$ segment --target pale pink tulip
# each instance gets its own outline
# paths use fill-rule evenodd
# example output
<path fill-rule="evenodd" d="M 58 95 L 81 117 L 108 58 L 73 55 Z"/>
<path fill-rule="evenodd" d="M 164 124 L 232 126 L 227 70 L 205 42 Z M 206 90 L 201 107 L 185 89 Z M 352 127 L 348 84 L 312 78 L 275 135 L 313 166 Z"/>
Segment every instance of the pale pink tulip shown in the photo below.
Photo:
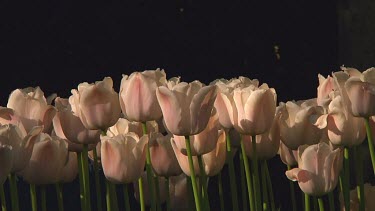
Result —
<path fill-rule="evenodd" d="M 54 129 L 57 136 L 61 137 L 60 138 L 68 140 L 68 147 L 69 151 L 73 151 L 78 152 L 82 151 L 83 147 L 83 144 L 89 144 L 91 149 L 96 146 L 96 145 L 100 140 L 100 130 L 90 130 L 85 127 L 79 117 L 73 115 L 68 99 L 65 99 L 57 97 L 55 101 L 55 104 L 58 111 L 56 115 L 53 120 Z"/>
<path fill-rule="evenodd" d="M 152 165 L 155 175 L 167 177 L 180 175 L 182 172 L 172 147 L 171 142 L 172 135 L 170 134 L 164 136 L 159 133 L 151 133 L 150 136 L 150 144 L 149 142 L 151 161 Z"/>
<path fill-rule="evenodd" d="M 279 154 L 282 161 L 285 165 L 293 166 L 297 165 L 298 150 L 292 150 L 287 147 L 282 141 L 280 141 Z"/>
<path fill-rule="evenodd" d="M 0 185 L 4 185 L 3 184 L 5 181 L 10 172 L 11 172 L 13 164 L 13 155 L 12 146 L 8 145 L 6 145 L 0 142 Z"/>
<path fill-rule="evenodd" d="M 56 110 L 53 106 L 49 105 L 46 99 L 42 90 L 38 87 L 35 88 L 29 87 L 24 89 L 17 89 L 12 92 L 9 97 L 7 107 L 13 109 L 14 111 L 19 117 L 23 125 L 28 133 L 34 126 L 44 126 L 43 132 L 50 132 L 52 128 L 52 120 L 56 112 Z"/>
<path fill-rule="evenodd" d="M 182 153 L 177 147 L 175 142 L 173 138 L 172 139 L 171 141 L 173 149 L 179 164 L 182 170 L 186 175 L 191 176 L 190 169 L 189 165 L 188 156 Z M 200 170 L 197 156 L 192 156 L 194 167 L 194 171 L 196 175 L 198 175 L 200 174 Z"/>
<path fill-rule="evenodd" d="M 299 186 L 303 192 L 309 195 L 316 196 L 321 196 L 330 192 L 334 190 L 338 182 L 338 178 L 342 167 L 342 160 L 343 158 L 341 149 L 332 150 L 328 144 L 324 143 L 320 143 L 318 144 L 308 146 L 304 145 L 298 148 L 298 168 L 296 168 L 286 171 L 286 175 L 290 180 L 294 181 L 298 181 Z"/>
<path fill-rule="evenodd" d="M 143 136 L 140 138 L 134 133 L 129 133 L 125 135 L 121 134 L 113 137 L 101 136 L 101 160 L 104 173 L 107 179 L 112 182 L 116 184 L 120 184 L 129 183 L 136 181 L 141 175 L 143 171 L 145 164 L 146 154 L 146 149 L 148 141 L 148 136 Z"/>
<path fill-rule="evenodd" d="M 82 83 L 78 85 L 78 90 L 74 89 L 71 91 L 73 96 L 70 96 L 69 101 L 72 108 L 73 114 L 79 117 L 86 128 L 90 130 L 100 130 L 104 131 L 108 128 L 115 124 L 120 116 L 121 112 L 120 104 L 118 100 L 118 94 L 114 91 L 113 86 L 113 82 L 110 77 L 106 77 L 102 81 L 98 81 L 94 84 Z"/>
<path fill-rule="evenodd" d="M 190 141 L 191 153 L 193 156 L 198 155 L 202 155 L 212 151 L 216 146 L 216 144 L 218 140 L 219 135 L 218 124 L 218 117 L 217 113 L 215 109 L 212 110 L 211 116 L 207 125 L 205 129 L 201 132 L 197 134 L 193 135 L 190 136 Z M 174 140 L 178 149 L 184 154 L 187 155 L 186 145 L 184 136 L 180 136 L 174 135 Z"/>
<path fill-rule="evenodd" d="M 322 75 L 318 74 L 319 81 L 319 85 L 317 89 L 317 105 L 320 106 L 325 107 L 323 108 L 328 107 L 329 102 L 331 101 L 330 94 L 335 88 L 335 86 L 333 78 L 331 76 L 327 76 L 327 78 L 325 78 Z"/>
<path fill-rule="evenodd" d="M 0 105 L 0 125 L 11 124 L 16 126 L 21 130 L 23 134 L 25 134 L 27 133 L 21 121 L 21 119 L 17 114 L 16 115 L 14 110 L 10 108 L 2 107 Z"/>
<path fill-rule="evenodd" d="M 168 187 L 166 187 L 165 182 L 165 178 L 163 177 L 155 177 L 157 178 L 156 180 L 153 178 L 156 184 L 157 181 L 158 183 L 159 189 L 159 193 L 156 194 L 157 199 L 161 204 L 165 202 L 166 200 L 167 193 L 166 191 Z M 150 191 L 148 185 L 147 173 L 145 172 L 143 172 L 141 177 L 142 177 L 143 190 L 144 196 L 144 201 L 147 206 L 151 206 Z M 134 181 L 136 182 L 133 182 L 134 191 L 134 195 L 136 199 L 139 203 L 140 199 L 139 196 L 139 186 L 138 181 Z"/>
<path fill-rule="evenodd" d="M 216 146 L 212 151 L 202 155 L 202 158 L 205 171 L 206 175 L 211 177 L 217 175 L 222 169 L 225 163 L 226 159 L 226 138 L 225 134 L 223 130 L 220 130 L 218 140 Z"/>
<path fill-rule="evenodd" d="M 64 140 L 56 136 L 52 136 L 52 137 L 45 133 L 41 133 L 38 137 L 35 144 L 30 161 L 26 168 L 21 171 L 20 174 L 28 183 L 33 184 L 39 185 L 46 184 L 52 184 L 60 181 L 62 171 L 67 161 L 68 155 L 67 145 Z"/>
<path fill-rule="evenodd" d="M 205 129 L 209 120 L 216 96 L 216 86 L 204 86 L 200 81 L 195 81 L 189 84 L 183 82 L 176 85 L 170 90 L 166 87 L 162 86 L 158 88 L 156 93 L 158 101 L 161 107 L 165 123 L 168 129 L 172 134 L 181 136 L 198 134 Z"/>
<path fill-rule="evenodd" d="M 276 107 L 276 93 L 273 88 L 269 88 L 267 84 L 262 84 L 259 88 L 254 86 L 248 86 L 243 88 L 239 87 L 234 90 L 233 97 L 237 112 L 237 115 L 233 115 L 232 119 L 234 127 L 239 133 L 243 134 L 252 135 L 256 135 L 261 134 L 267 131 L 271 126 L 275 115 Z"/>
<path fill-rule="evenodd" d="M 66 161 L 61 171 L 60 180 L 61 182 L 66 183 L 72 182 L 77 176 L 78 172 L 78 166 L 77 153 L 73 152 L 69 152 L 68 157 L 67 155 Z"/>
<path fill-rule="evenodd" d="M 160 119 L 162 116 L 162 112 L 156 97 L 156 89 L 160 86 L 166 86 L 167 81 L 166 76 L 164 70 L 156 69 L 158 70 L 149 70 L 141 72 L 136 72 L 132 73 L 129 77 L 127 75 L 123 75 L 121 83 L 119 95 L 120 97 L 120 103 L 122 111 L 125 116 L 125 118 L 131 121 L 143 122 Z"/>
<path fill-rule="evenodd" d="M 324 111 L 322 107 L 314 105 L 311 101 L 289 101 L 286 103 L 281 103 L 277 110 L 281 113 L 279 120 L 281 139 L 286 146 L 291 149 L 295 150 L 301 145 L 307 144 L 308 145 L 317 144 L 322 136 L 322 130 L 314 124 L 316 119 L 320 116 L 323 115 Z"/>
<path fill-rule="evenodd" d="M 107 130 L 107 136 L 112 137 L 122 134 L 126 134 L 130 132 L 132 132 L 136 133 L 139 137 L 143 136 L 143 134 L 142 123 L 138 122 L 132 122 L 128 120 L 123 118 L 119 118 L 115 125 L 114 125 Z M 154 132 L 158 132 L 158 124 L 154 121 L 147 121 L 146 124 L 147 132 L 149 133 Z"/>
<path fill-rule="evenodd" d="M 365 211 L 371 211 L 375 210 L 375 201 L 373 200 L 375 196 L 375 187 L 368 183 L 364 184 Z M 359 211 L 360 209 L 360 202 L 359 202 L 357 189 L 354 189 L 350 191 L 350 211 Z M 342 211 L 345 211 L 343 196 L 341 193 L 339 196 L 340 206 Z"/>

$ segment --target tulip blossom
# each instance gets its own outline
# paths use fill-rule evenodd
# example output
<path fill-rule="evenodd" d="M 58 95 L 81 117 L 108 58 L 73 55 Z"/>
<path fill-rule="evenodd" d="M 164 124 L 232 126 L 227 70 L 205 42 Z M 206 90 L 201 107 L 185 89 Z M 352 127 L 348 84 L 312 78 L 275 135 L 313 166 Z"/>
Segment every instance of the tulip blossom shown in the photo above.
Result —
<path fill-rule="evenodd" d="M 173 138 L 172 139 L 171 141 L 173 149 L 179 164 L 182 170 L 187 176 L 191 176 L 190 168 L 189 165 L 188 156 L 182 153 L 178 148 Z M 192 158 L 194 166 L 194 171 L 196 175 L 199 175 L 200 171 L 198 160 L 197 156 L 192 156 Z"/>
<path fill-rule="evenodd" d="M 115 124 L 120 116 L 121 112 L 120 104 L 118 100 L 118 94 L 114 91 L 113 86 L 113 82 L 110 77 L 106 77 L 102 81 L 98 81 L 94 84 L 82 83 L 78 85 L 78 89 L 72 89 L 72 95 L 69 99 L 74 116 L 75 115 L 79 117 L 86 128 L 90 130 L 100 130 L 104 131 L 111 126 Z"/>
<path fill-rule="evenodd" d="M 166 126 L 172 134 L 181 136 L 192 135 L 199 133 L 205 129 L 209 120 L 216 96 L 216 86 L 204 86 L 200 81 L 195 81 L 191 83 L 182 82 L 174 86 L 171 90 L 166 87 L 162 86 L 157 89 L 157 98 L 161 108 Z"/>
<path fill-rule="evenodd" d="M 64 165 L 61 171 L 61 174 L 60 181 L 64 183 L 68 183 L 73 181 L 77 176 L 78 172 L 78 166 L 77 153 L 73 152 L 69 152 Z"/>
<path fill-rule="evenodd" d="M 359 117 L 369 117 L 375 115 L 375 68 L 370 68 L 362 73 L 358 76 L 353 76 L 348 79 L 345 83 L 345 88 L 351 103 L 351 111 L 354 116 Z"/>
<path fill-rule="evenodd" d="M 119 118 L 115 125 L 114 125 L 107 130 L 107 136 L 113 137 L 122 134 L 126 134 L 130 132 L 132 132 L 136 133 L 139 137 L 143 136 L 143 132 L 142 125 L 140 122 L 132 122 L 128 120 L 123 118 Z M 146 124 L 147 131 L 150 133 L 153 132 L 158 132 L 158 124 L 154 121 L 147 121 Z"/>
<path fill-rule="evenodd" d="M 368 183 L 364 184 L 364 191 L 365 205 L 365 209 L 366 211 L 370 211 L 375 210 L 375 201 L 373 200 L 372 200 L 375 196 L 375 187 Z M 360 202 L 359 202 L 357 189 L 354 189 L 350 191 L 350 211 L 356 211 L 360 210 Z M 342 194 L 340 194 L 339 198 L 341 209 L 343 211 L 345 211 L 344 200 Z"/>
<path fill-rule="evenodd" d="M 297 159 L 296 159 L 298 155 L 297 156 L 298 152 L 297 150 L 292 150 L 287 147 L 282 141 L 280 141 L 279 152 L 278 152 L 282 161 L 284 164 L 289 166 L 293 166 L 297 165 Z"/>
<path fill-rule="evenodd" d="M 301 145 L 305 144 L 310 145 L 318 143 L 320 139 L 322 134 L 322 130 L 314 124 L 316 119 L 323 114 L 324 111 L 322 107 L 314 105 L 311 101 L 289 101 L 286 103 L 280 103 L 279 112 L 281 112 L 279 120 L 281 139 L 286 146 L 291 149 L 295 150 Z"/>
<path fill-rule="evenodd" d="M 164 177 L 157 177 L 157 180 L 154 182 L 158 182 L 159 192 L 157 193 L 157 197 L 160 204 L 164 203 L 166 200 L 167 195 L 166 188 L 165 179 Z M 142 179 L 143 191 L 144 201 L 147 206 L 150 206 L 151 204 L 151 200 L 150 196 L 151 196 L 148 184 L 147 175 L 148 174 L 144 171 L 142 174 Z M 134 192 L 135 197 L 138 202 L 140 202 L 139 191 L 139 186 L 138 182 L 133 182 Z"/>
<path fill-rule="evenodd" d="M 347 107 L 351 104 L 344 88 L 344 84 L 349 79 L 349 75 L 343 72 L 337 72 L 332 74 L 338 87 L 332 95 L 333 100 L 329 103 L 327 114 L 320 116 L 317 120 L 315 124 L 320 128 L 326 128 L 329 140 L 335 145 L 344 146 L 355 146 L 361 144 L 365 138 L 366 134 L 364 123 L 364 118 L 354 117 Z"/>
<path fill-rule="evenodd" d="M 192 155 L 202 155 L 212 151 L 216 146 L 216 144 L 218 140 L 219 135 L 218 124 L 218 117 L 217 113 L 214 108 L 208 123 L 205 129 L 201 132 L 197 134 L 193 135 L 190 136 L 190 143 L 191 151 Z M 174 140 L 178 149 L 184 154 L 186 155 L 187 153 L 186 147 L 185 138 L 184 136 L 180 136 L 174 135 Z"/>
<path fill-rule="evenodd" d="M 57 136 L 63 139 L 67 139 L 68 147 L 69 151 L 73 151 L 78 152 L 82 151 L 83 144 L 89 144 L 92 149 L 100 140 L 100 130 L 88 130 L 83 124 L 79 117 L 75 116 L 72 112 L 71 106 L 70 105 L 68 99 L 65 99 L 57 97 L 55 101 L 55 104 L 58 111 L 56 115 L 53 120 L 54 129 Z"/>
<path fill-rule="evenodd" d="M 214 176 L 218 174 L 222 169 L 225 163 L 226 159 L 226 139 L 225 134 L 223 130 L 220 130 L 218 140 L 216 146 L 212 151 L 202 155 L 204 169 L 207 176 Z"/>
<path fill-rule="evenodd" d="M 239 133 L 249 135 L 254 135 L 261 134 L 269 130 L 272 124 L 275 115 L 276 107 L 276 93 L 273 88 L 269 88 L 267 84 L 262 84 L 259 88 L 254 86 L 240 87 L 236 88 L 233 92 L 233 97 L 234 103 L 236 107 L 237 113 L 233 115 L 232 119 L 234 127 Z"/>
<path fill-rule="evenodd" d="M 180 175 L 182 172 L 172 147 L 171 142 L 172 135 L 170 134 L 164 136 L 159 133 L 151 133 L 149 146 L 150 148 L 150 154 L 152 166 L 154 171 L 158 176 L 162 176 L 167 177 Z"/>
<path fill-rule="evenodd" d="M 5 181 L 10 172 L 11 172 L 13 164 L 13 155 L 12 146 L 8 145 L 6 145 L 0 142 L 0 185 L 2 185 Z"/>
<path fill-rule="evenodd" d="M 39 185 L 46 184 L 52 184 L 60 181 L 63 179 L 61 174 L 64 167 L 68 158 L 68 153 L 67 146 L 64 140 L 56 136 L 50 136 L 45 133 L 41 133 L 38 137 L 34 146 L 34 149 L 31 156 L 30 161 L 26 168 L 19 173 L 28 183 L 33 184 Z"/>
<path fill-rule="evenodd" d="M 335 86 L 334 79 L 330 76 L 329 75 L 326 79 L 325 77 L 319 74 L 318 76 L 319 80 L 319 85 L 317 89 L 317 105 L 320 106 L 325 107 L 323 108 L 328 107 L 329 102 L 331 101 L 330 94 L 331 92 L 335 90 Z"/>
<path fill-rule="evenodd" d="M 286 171 L 286 175 L 290 180 L 294 181 L 298 181 L 299 186 L 303 192 L 309 195 L 316 196 L 321 196 L 330 192 L 334 190 L 338 182 L 338 178 L 342 167 L 342 160 L 343 158 L 342 151 L 340 148 L 333 150 L 325 143 L 320 143 L 318 144 L 308 146 L 304 145 L 298 148 L 298 168 L 296 168 Z"/>
<path fill-rule="evenodd" d="M 7 107 L 13 109 L 15 113 L 19 116 L 22 123 L 28 133 L 34 126 L 44 126 L 44 132 L 50 132 L 52 127 L 52 120 L 56 112 L 56 110 L 53 106 L 49 105 L 46 99 L 42 90 L 38 87 L 34 88 L 31 87 L 23 89 L 17 89 L 12 92 L 9 97 Z"/>
<path fill-rule="evenodd" d="M 156 89 L 160 86 L 165 86 L 167 81 L 166 76 L 164 70 L 156 69 L 158 70 L 151 70 L 140 72 L 133 72 L 130 76 L 124 75 L 121 82 L 120 92 L 119 93 L 121 109 L 126 118 L 131 121 L 144 122 L 158 119 L 162 117 L 162 112 L 156 97 Z"/>
<path fill-rule="evenodd" d="M 135 133 L 129 133 L 125 135 L 121 134 L 113 137 L 101 136 L 101 160 L 104 174 L 108 180 L 116 184 L 130 183 L 136 181 L 141 175 L 143 171 L 145 164 L 146 154 L 146 148 L 148 140 L 148 136 L 143 136 L 139 138 Z"/>

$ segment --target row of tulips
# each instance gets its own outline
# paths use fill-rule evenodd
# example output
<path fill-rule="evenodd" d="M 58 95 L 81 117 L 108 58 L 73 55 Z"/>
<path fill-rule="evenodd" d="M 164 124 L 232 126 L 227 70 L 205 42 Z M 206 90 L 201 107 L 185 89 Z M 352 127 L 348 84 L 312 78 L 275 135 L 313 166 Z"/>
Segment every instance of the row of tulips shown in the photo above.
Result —
<path fill-rule="evenodd" d="M 253 211 L 276 210 L 278 206 L 275 202 L 267 161 L 278 154 L 289 170 L 284 173 L 290 180 L 292 206 L 289 210 L 298 211 L 293 181 L 297 181 L 305 196 L 303 202 L 305 210 L 310 210 L 310 200 L 317 201 L 321 210 L 328 206 L 330 210 L 335 210 L 334 198 L 340 198 L 342 210 L 375 210 L 373 199 L 375 188 L 369 184 L 363 185 L 363 156 L 357 149 L 367 136 L 373 169 L 375 175 L 375 155 L 372 136 L 375 126 L 373 117 L 375 113 L 375 68 L 360 72 L 356 69 L 342 67 L 341 71 L 335 72 L 326 78 L 320 75 L 316 98 L 306 100 L 281 102 L 278 107 L 276 91 L 264 83 L 244 77 L 215 80 L 208 86 L 196 80 L 190 83 L 182 82 L 177 77 L 167 80 L 164 70 L 156 70 L 133 73 L 129 76 L 123 74 L 119 94 L 113 88 L 113 80 L 109 77 L 92 84 L 82 82 L 67 100 L 53 95 L 46 98 L 39 87 L 14 90 L 10 95 L 7 107 L 0 107 L 0 191 L 2 210 L 7 210 L 3 184 L 8 176 L 12 210 L 19 210 L 17 186 L 17 176 L 30 183 L 31 210 L 38 210 L 36 188 L 41 188 L 41 208 L 45 210 L 45 185 L 54 184 L 58 195 L 58 210 L 64 210 L 62 184 L 73 181 L 79 175 L 81 210 L 91 210 L 91 192 L 96 194 L 96 205 L 99 211 L 103 209 L 102 192 L 106 194 L 106 210 L 118 210 L 118 200 L 115 185 L 122 184 L 124 188 L 124 201 L 126 209 L 131 211 L 128 186 L 134 184 L 135 194 L 143 211 L 148 205 L 152 211 L 160 210 L 164 201 L 166 210 L 210 210 L 208 190 L 209 178 L 218 175 L 221 206 L 223 211 L 224 198 L 221 183 L 221 172 L 224 165 L 228 165 L 232 211 L 239 211 L 238 184 L 233 157 L 238 153 L 241 161 L 241 184 L 243 208 Z M 95 191 L 91 191 L 88 166 L 92 161 L 95 178 Z M 350 189 L 350 172 L 355 172 L 357 192 Z M 104 171 L 106 188 L 100 186 L 100 168 Z M 349 150 L 353 152 L 356 165 L 350 166 Z M 339 182 L 339 197 L 334 197 L 334 191 Z M 325 205 L 323 199 L 326 194 L 329 204 Z M 195 199 L 190 203 L 189 196 Z"/>

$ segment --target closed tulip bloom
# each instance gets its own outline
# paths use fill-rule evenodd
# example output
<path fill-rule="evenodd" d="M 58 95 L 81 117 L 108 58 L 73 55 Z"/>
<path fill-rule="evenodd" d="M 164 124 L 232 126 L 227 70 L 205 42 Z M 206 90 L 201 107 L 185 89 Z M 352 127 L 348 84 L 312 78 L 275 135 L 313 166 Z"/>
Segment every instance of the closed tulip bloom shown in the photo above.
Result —
<path fill-rule="evenodd" d="M 190 188 L 190 184 L 188 184 L 187 179 L 185 174 L 182 174 L 178 176 L 171 177 L 169 181 L 169 189 L 171 206 L 171 210 L 174 211 L 189 211 L 189 200 L 186 200 L 189 196 L 188 188 Z"/>
<path fill-rule="evenodd" d="M 165 202 L 166 200 L 167 193 L 166 191 L 168 187 L 166 187 L 165 182 L 165 178 L 163 177 L 156 177 L 157 179 L 159 190 L 159 191 L 156 196 L 157 196 L 157 199 L 161 204 Z M 144 197 L 144 201 L 147 206 L 150 206 L 151 204 L 150 192 L 148 184 L 147 176 L 147 172 L 143 172 L 141 178 L 142 176 L 143 191 Z M 139 191 L 139 186 L 138 181 L 134 181 L 136 182 L 133 182 L 134 191 L 134 195 L 137 201 L 140 202 Z M 154 179 L 155 183 L 157 182 Z"/>
<path fill-rule="evenodd" d="M 92 130 L 100 130 L 104 131 L 108 128 L 116 123 L 121 114 L 121 110 L 118 98 L 118 94 L 114 91 L 113 86 L 113 82 L 110 77 L 106 77 L 102 81 L 98 81 L 94 84 L 82 83 L 78 85 L 78 90 L 74 89 L 71 91 L 73 96 L 70 96 L 69 101 L 71 105 L 73 113 L 80 118 L 83 124 L 87 129 Z"/>
<path fill-rule="evenodd" d="M 367 183 L 365 184 L 364 185 L 365 211 L 370 211 L 375 210 L 375 201 L 373 200 L 372 200 L 375 196 L 375 187 L 368 183 Z M 359 202 L 357 189 L 354 189 L 350 191 L 350 211 L 359 211 L 360 209 L 360 202 Z M 345 211 L 344 200 L 342 194 L 340 194 L 339 198 L 341 209 L 343 211 Z"/>
<path fill-rule="evenodd" d="M 331 92 L 335 90 L 335 86 L 333 78 L 331 76 L 327 76 L 327 78 L 323 78 L 325 77 L 319 74 L 318 76 L 319 80 L 319 85 L 317 89 L 317 105 L 324 107 L 328 107 L 329 102 L 331 101 L 330 94 Z"/>
<path fill-rule="evenodd" d="M 31 129 L 29 133 L 27 134 L 16 126 L 11 124 L 5 125 L 0 125 L 0 143 L 6 145 L 12 146 L 12 152 L 13 159 L 12 172 L 18 172 L 25 168 L 28 164 L 33 151 L 33 149 L 36 139 L 43 129 L 42 126 L 37 126 Z"/>
<path fill-rule="evenodd" d="M 262 134 L 258 135 L 256 135 L 256 147 L 257 155 L 258 159 L 263 160 L 267 160 L 273 158 L 277 153 L 279 149 L 280 139 L 280 128 L 278 123 L 278 119 L 280 115 L 280 113 L 278 113 L 275 118 L 271 127 L 268 131 Z M 243 141 L 245 148 L 246 155 L 252 159 L 253 159 L 252 137 L 250 136 L 243 135 Z"/>
<path fill-rule="evenodd" d="M 280 141 L 279 154 L 282 161 L 285 165 L 294 166 L 298 164 L 297 162 L 298 152 L 297 150 L 292 150 L 287 147 L 282 141 Z"/>
<path fill-rule="evenodd" d="M 318 118 L 315 124 L 320 128 L 326 128 L 329 140 L 335 145 L 342 146 L 355 146 L 361 144 L 365 138 L 366 132 L 363 118 L 355 117 L 352 114 L 349 110 L 348 105 L 350 105 L 349 99 L 345 91 L 344 86 L 345 83 L 350 76 L 343 72 L 337 72 L 333 74 L 333 76 L 338 88 L 333 94 L 332 97 L 333 98 L 328 107 L 328 113 L 323 115 Z"/>
<path fill-rule="evenodd" d="M 159 133 L 151 133 L 150 138 L 150 144 L 149 142 L 151 161 L 152 165 L 155 175 L 167 177 L 180 175 L 182 172 L 172 147 L 171 142 L 172 135 L 170 134 L 164 136 Z"/>
<path fill-rule="evenodd" d="M 216 146 L 212 151 L 202 155 L 203 163 L 206 175 L 209 176 L 214 176 L 218 174 L 222 169 L 225 163 L 226 159 L 226 139 L 225 134 L 223 130 L 220 130 L 218 140 Z"/>
<path fill-rule="evenodd" d="M 102 141 L 101 144 L 101 160 L 104 173 L 107 179 L 112 182 L 116 184 L 120 184 L 129 183 L 136 181 L 141 175 L 143 171 L 145 164 L 146 154 L 146 148 L 148 140 L 148 136 L 143 136 L 140 138 L 134 133 L 129 133 L 125 135 L 121 134 L 113 137 L 101 136 Z"/>
<path fill-rule="evenodd" d="M 162 112 L 156 97 L 156 89 L 160 86 L 165 86 L 167 81 L 166 76 L 164 70 L 156 69 L 158 70 L 149 70 L 141 72 L 136 72 L 132 73 L 129 77 L 127 75 L 123 75 L 119 95 L 120 99 L 120 103 L 122 111 L 126 118 L 131 121 L 144 122 L 158 119 L 162 117 Z"/>
<path fill-rule="evenodd" d="M 216 144 L 218 140 L 219 135 L 218 124 L 218 117 L 217 113 L 214 108 L 208 123 L 205 129 L 201 132 L 197 134 L 193 135 L 190 136 L 190 143 L 191 151 L 192 155 L 202 155 L 212 151 L 216 146 Z M 185 142 L 185 138 L 184 136 L 180 136 L 174 135 L 174 140 L 178 149 L 184 154 L 187 155 L 186 145 Z"/>
<path fill-rule="evenodd" d="M 91 145 L 90 148 L 93 148 L 100 140 L 100 130 L 90 130 L 85 127 L 79 117 L 75 116 L 73 113 L 70 105 L 68 99 L 65 99 L 57 97 L 55 101 L 55 104 L 58 110 L 56 115 L 53 120 L 54 129 L 58 137 L 68 140 L 68 147 L 69 151 L 73 151 L 78 152 L 82 151 L 83 144 L 87 144 Z"/>
<path fill-rule="evenodd" d="M 375 68 L 370 68 L 365 71 L 358 77 L 353 76 L 348 79 L 345 83 L 345 88 L 351 103 L 351 111 L 354 116 L 359 117 L 369 117 L 375 115 Z"/>
<path fill-rule="evenodd" d="M 38 137 L 35 144 L 30 161 L 26 168 L 19 173 L 28 183 L 33 184 L 39 185 L 56 183 L 61 180 L 61 172 L 64 167 L 67 160 L 68 153 L 67 146 L 64 140 L 56 136 L 52 136 L 52 137 L 45 133 L 41 133 Z"/>
<path fill-rule="evenodd" d="M 276 94 L 275 89 L 269 88 L 267 84 L 263 84 L 258 88 L 254 86 L 250 86 L 243 88 L 235 88 L 234 93 L 233 99 L 237 110 L 237 117 L 235 114 L 233 118 L 234 123 L 234 127 L 240 134 L 255 135 L 261 134 L 270 129 L 275 115 L 276 105 Z"/>
<path fill-rule="evenodd" d="M 298 148 L 298 168 L 296 168 L 286 171 L 286 175 L 290 180 L 294 181 L 298 181 L 300 187 L 303 192 L 309 195 L 316 196 L 321 196 L 326 194 L 334 190 L 337 184 L 339 175 L 342 167 L 342 158 L 343 160 L 342 151 L 340 148 L 333 150 L 325 143 L 321 143 L 309 146 L 305 145 Z"/>
<path fill-rule="evenodd" d="M 322 133 L 322 129 L 321 129 L 315 125 L 315 121 L 319 116 L 323 115 L 324 111 L 322 107 L 310 104 L 310 100 L 305 103 L 304 101 L 295 102 L 293 101 L 289 101 L 286 103 L 280 103 L 279 110 L 281 113 L 279 120 L 281 139 L 286 146 L 291 149 L 295 150 L 301 145 L 307 144 L 308 145 L 317 144 L 321 137 Z"/>
<path fill-rule="evenodd" d="M 160 104 L 164 119 L 167 129 L 173 134 L 182 136 L 198 134 L 205 129 L 209 120 L 216 96 L 216 86 L 204 86 L 200 81 L 195 81 L 188 84 L 184 82 L 176 84 L 170 91 L 167 87 L 162 86 L 158 88 L 156 93 L 159 104 Z"/>
<path fill-rule="evenodd" d="M 39 87 L 34 88 L 30 87 L 23 89 L 17 89 L 12 92 L 9 97 L 7 107 L 13 109 L 20 118 L 25 129 L 28 133 L 34 126 L 44 126 L 43 132 L 50 132 L 52 128 L 52 120 L 57 110 L 52 106 L 48 104 L 43 92 Z"/>
<path fill-rule="evenodd" d="M 5 181 L 10 172 L 11 172 L 13 164 L 13 155 L 12 146 L 8 145 L 3 145 L 5 144 L 0 143 L 0 185 L 2 185 Z"/>

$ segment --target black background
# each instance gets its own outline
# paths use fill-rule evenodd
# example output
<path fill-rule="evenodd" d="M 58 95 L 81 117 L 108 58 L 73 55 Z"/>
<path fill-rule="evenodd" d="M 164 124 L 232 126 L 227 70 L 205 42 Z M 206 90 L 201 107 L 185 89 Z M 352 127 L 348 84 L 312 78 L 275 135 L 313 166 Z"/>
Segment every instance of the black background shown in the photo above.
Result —
<path fill-rule="evenodd" d="M 0 6 L 0 58 L 1 84 L 0 101 L 2 106 L 6 106 L 8 96 L 12 90 L 29 86 L 40 86 L 47 95 L 54 92 L 63 97 L 69 97 L 71 89 L 83 81 L 92 82 L 111 75 L 115 84 L 114 89 L 118 91 L 122 74 L 129 74 L 134 71 L 142 71 L 146 69 L 165 68 L 168 77 L 181 76 L 183 81 L 201 80 L 206 83 L 218 78 L 232 78 L 240 75 L 258 79 L 276 89 L 279 101 L 315 98 L 318 83 L 317 74 L 321 73 L 325 75 L 340 68 L 337 62 L 338 48 L 336 1 L 245 1 L 241 0 L 225 1 L 212 1 L 174 0 L 172 1 L 141 1 L 89 3 L 60 1 L 32 1 L 21 4 L 15 1 L 1 1 Z M 288 208 L 290 203 L 288 183 L 284 175 L 285 166 L 281 165 L 278 157 L 270 162 L 276 200 L 282 204 L 282 208 Z M 65 187 L 66 207 L 79 209 L 78 186 L 74 183 Z M 216 186 L 210 184 L 210 192 L 213 210 L 218 210 Z M 54 208 L 55 198 L 53 187 L 49 187 L 48 206 Z M 28 187 L 21 184 L 21 199 L 28 203 Z M 275 56 L 274 45 L 279 46 L 280 60 Z M 228 191 L 228 183 L 224 187 Z M 229 200 L 225 203 L 230 206 Z"/>

